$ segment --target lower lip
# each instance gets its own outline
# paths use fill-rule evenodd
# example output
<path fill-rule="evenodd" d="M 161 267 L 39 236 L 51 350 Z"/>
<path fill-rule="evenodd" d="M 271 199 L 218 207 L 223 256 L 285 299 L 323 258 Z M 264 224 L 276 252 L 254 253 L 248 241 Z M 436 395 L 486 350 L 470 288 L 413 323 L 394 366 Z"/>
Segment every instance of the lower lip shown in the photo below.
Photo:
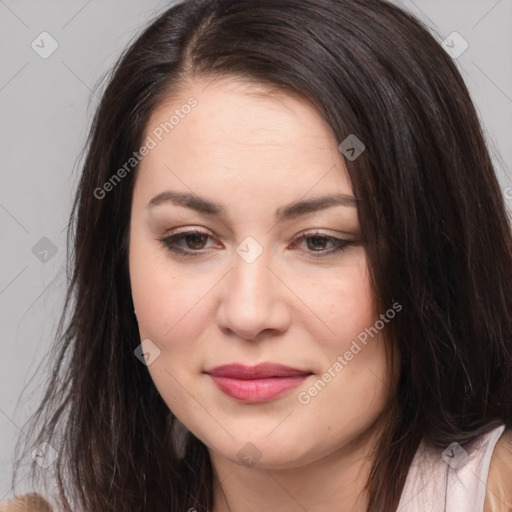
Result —
<path fill-rule="evenodd" d="M 226 377 L 211 376 L 214 382 L 221 391 L 232 398 L 240 401 L 256 403 L 269 401 L 282 395 L 301 384 L 310 375 L 302 375 L 293 377 L 276 377 L 246 380 Z"/>

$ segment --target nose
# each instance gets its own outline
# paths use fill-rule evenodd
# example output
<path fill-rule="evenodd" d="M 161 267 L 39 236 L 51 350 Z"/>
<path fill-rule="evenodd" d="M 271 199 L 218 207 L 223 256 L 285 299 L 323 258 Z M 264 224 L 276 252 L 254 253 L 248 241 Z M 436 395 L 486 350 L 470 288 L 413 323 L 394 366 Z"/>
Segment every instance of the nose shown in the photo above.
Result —
<path fill-rule="evenodd" d="M 289 327 L 291 318 L 290 309 L 286 302 L 287 295 L 285 286 L 279 278 L 276 272 L 272 270 L 264 252 L 257 260 L 249 263 L 235 253 L 233 267 L 224 280 L 221 292 L 221 300 L 217 312 L 217 321 L 220 328 L 225 334 L 249 340 L 260 339 L 265 336 L 285 332 Z"/>

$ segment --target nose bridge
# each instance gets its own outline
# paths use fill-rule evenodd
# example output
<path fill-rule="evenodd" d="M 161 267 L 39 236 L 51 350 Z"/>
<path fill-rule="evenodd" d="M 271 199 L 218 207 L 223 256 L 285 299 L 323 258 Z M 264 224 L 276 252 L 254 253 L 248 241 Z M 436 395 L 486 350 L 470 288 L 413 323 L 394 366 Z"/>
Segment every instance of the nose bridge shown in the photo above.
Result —
<path fill-rule="evenodd" d="M 264 249 L 263 246 L 251 237 L 247 237 L 244 241 L 240 243 L 236 249 L 237 254 L 234 258 L 234 261 L 229 292 L 230 298 L 234 300 L 234 305 L 246 311 L 255 314 L 253 310 L 257 308 L 261 311 L 261 308 L 265 308 L 271 298 L 272 292 L 272 283 L 270 282 L 272 274 L 267 267 L 270 265 L 269 256 L 269 251 Z"/>
<path fill-rule="evenodd" d="M 256 337 L 259 332 L 266 329 L 280 329 L 285 328 L 288 320 L 288 313 L 279 294 L 279 283 L 267 266 L 271 265 L 269 253 L 262 248 L 258 251 L 254 241 L 246 240 L 237 246 L 237 252 L 234 256 L 232 269 L 225 284 L 222 303 L 219 312 L 219 322 L 221 326 L 235 332 L 242 337 L 247 338 Z"/>

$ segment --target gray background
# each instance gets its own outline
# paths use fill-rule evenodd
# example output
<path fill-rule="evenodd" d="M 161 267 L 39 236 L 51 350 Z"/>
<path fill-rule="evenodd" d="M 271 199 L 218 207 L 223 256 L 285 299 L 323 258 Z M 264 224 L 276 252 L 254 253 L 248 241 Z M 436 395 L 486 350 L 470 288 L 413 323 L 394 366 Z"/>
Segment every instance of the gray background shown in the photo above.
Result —
<path fill-rule="evenodd" d="M 141 2 L 133 0 L 62 0 L 58 1 L 0 0 L 0 139 L 1 143 L 0 234 L 0 324 L 2 328 L 2 371 L 0 375 L 0 502 L 10 493 L 10 476 L 14 442 L 29 414 L 35 409 L 45 375 L 41 372 L 34 380 L 29 381 L 49 349 L 63 302 L 65 287 L 65 229 L 79 172 L 78 159 L 98 99 L 93 88 L 115 61 L 124 47 L 154 15 L 171 5 L 170 1 L 156 0 Z M 512 181 L 509 172 L 512 154 L 512 0 L 411 0 L 400 2 L 396 1 L 425 21 L 440 42 L 456 30 L 468 43 L 470 47 L 456 60 L 476 104 L 494 156 L 503 190 L 512 206 Z M 45 60 L 31 47 L 32 42 L 49 49 L 49 38 L 42 44 L 39 36 L 45 30 L 58 42 L 58 49 Z"/>

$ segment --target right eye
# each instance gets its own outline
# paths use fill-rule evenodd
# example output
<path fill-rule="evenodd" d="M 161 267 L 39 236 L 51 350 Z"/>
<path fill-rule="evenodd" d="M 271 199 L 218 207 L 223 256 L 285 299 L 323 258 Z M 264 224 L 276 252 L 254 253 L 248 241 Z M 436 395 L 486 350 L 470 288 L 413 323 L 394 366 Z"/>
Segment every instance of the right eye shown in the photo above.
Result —
<path fill-rule="evenodd" d="M 203 249 L 205 244 L 211 237 L 208 233 L 198 230 L 193 230 L 164 236 L 158 240 L 171 252 L 184 256 L 192 256 L 190 257 L 204 255 Z"/>

